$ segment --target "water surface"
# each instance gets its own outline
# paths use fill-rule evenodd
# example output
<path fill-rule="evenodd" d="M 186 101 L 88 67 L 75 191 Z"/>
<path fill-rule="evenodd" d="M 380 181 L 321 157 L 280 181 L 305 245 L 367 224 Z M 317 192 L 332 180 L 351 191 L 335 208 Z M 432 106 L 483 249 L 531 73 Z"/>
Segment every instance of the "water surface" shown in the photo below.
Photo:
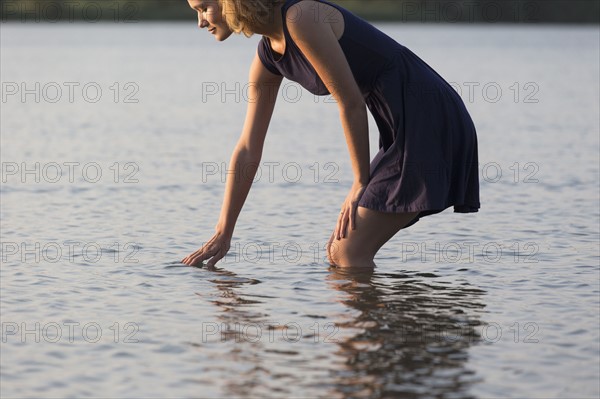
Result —
<path fill-rule="evenodd" d="M 475 121 L 479 135 L 482 209 L 478 214 L 460 215 L 448 211 L 424 220 L 396 236 L 377 256 L 375 272 L 349 274 L 326 267 L 324 247 L 353 178 L 335 104 L 287 84 L 283 87 L 265 147 L 261 171 L 238 223 L 231 253 L 215 271 L 181 266 L 177 261 L 210 237 L 218 216 L 230 154 L 242 126 L 246 104 L 244 81 L 258 40 L 237 37 L 219 45 L 192 25 L 170 24 L 3 24 L 1 28 L 2 132 L 2 264 L 0 275 L 2 323 L 1 390 L 5 397 L 545 397 L 599 397 L 599 303 L 599 27 L 550 26 L 380 25 L 385 31 L 420 55 L 460 91 Z M 376 127 L 371 123 L 371 153 L 377 149 Z"/>

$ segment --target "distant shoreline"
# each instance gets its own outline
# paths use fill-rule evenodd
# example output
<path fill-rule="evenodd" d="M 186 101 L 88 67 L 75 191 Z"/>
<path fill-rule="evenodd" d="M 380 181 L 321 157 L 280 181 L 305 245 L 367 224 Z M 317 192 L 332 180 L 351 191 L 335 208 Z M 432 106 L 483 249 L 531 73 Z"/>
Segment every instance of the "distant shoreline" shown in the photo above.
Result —
<path fill-rule="evenodd" d="M 372 22 L 401 22 L 479 24 L 594 24 L 600 24 L 600 0 L 413 0 L 338 0 L 333 2 L 342 5 L 358 15 Z M 77 21 L 92 22 L 108 21 L 128 23 L 150 21 L 195 21 L 194 12 L 189 9 L 185 0 L 3 0 L 0 6 L 0 22 L 16 21 L 29 23 L 52 22 L 73 22 Z"/>

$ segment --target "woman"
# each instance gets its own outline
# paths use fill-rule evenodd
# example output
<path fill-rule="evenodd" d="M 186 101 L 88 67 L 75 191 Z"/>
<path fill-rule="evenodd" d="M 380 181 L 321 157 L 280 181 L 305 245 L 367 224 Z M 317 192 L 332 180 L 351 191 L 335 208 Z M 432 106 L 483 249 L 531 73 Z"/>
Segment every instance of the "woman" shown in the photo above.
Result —
<path fill-rule="evenodd" d="M 398 231 L 417 222 L 420 217 L 440 212 L 453 205 L 456 213 L 478 212 L 479 204 L 478 159 L 475 127 L 460 97 L 445 80 L 412 52 L 366 22 L 339 6 L 320 0 L 188 0 L 189 4 L 198 14 L 199 27 L 207 29 L 219 41 L 227 39 L 233 32 L 263 35 L 250 70 L 249 98 L 258 99 L 249 103 L 243 131 L 229 163 L 237 170 L 255 170 L 260 161 L 264 140 L 283 76 L 299 83 L 313 94 L 322 95 L 330 94 L 336 99 L 353 169 L 354 182 L 341 208 L 336 226 L 328 244 L 329 261 L 336 267 L 374 267 L 374 254 Z M 245 178 L 227 179 L 223 205 L 214 236 L 202 247 L 182 260 L 186 265 L 201 265 L 205 259 L 210 268 L 227 254 L 236 221 L 252 183 L 252 173 L 231 173 Z M 378 125 L 380 150 L 370 163 L 367 107 Z"/>

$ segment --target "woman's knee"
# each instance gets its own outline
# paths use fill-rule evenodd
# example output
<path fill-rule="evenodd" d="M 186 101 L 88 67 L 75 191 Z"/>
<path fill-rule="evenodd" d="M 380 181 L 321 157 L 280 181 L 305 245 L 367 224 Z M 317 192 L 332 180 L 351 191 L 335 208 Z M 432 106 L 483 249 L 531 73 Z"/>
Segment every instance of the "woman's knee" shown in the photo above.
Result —
<path fill-rule="evenodd" d="M 374 211 L 364 208 L 358 207 L 357 222 L 357 230 L 348 230 L 348 235 L 340 240 L 337 240 L 332 236 L 328 243 L 327 250 L 328 258 L 331 264 L 337 266 L 351 266 L 374 265 L 373 260 L 376 254 L 385 243 L 401 229 L 414 220 L 419 213 L 392 214 Z"/>
<path fill-rule="evenodd" d="M 328 260 L 333 266 L 344 267 L 372 267 L 375 254 L 367 251 L 359 245 L 353 245 L 352 240 L 346 239 L 340 240 L 333 240 L 328 243 L 327 250 Z"/>

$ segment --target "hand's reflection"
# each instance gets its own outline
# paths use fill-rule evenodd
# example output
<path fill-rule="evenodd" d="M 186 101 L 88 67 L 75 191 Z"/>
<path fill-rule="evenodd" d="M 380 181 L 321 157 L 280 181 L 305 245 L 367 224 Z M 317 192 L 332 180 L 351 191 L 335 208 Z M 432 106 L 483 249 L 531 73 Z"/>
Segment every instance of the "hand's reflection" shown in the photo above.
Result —
<path fill-rule="evenodd" d="M 332 268 L 328 279 L 331 286 L 343 294 L 341 302 L 360 312 L 352 320 L 338 324 L 339 328 L 357 332 L 351 337 L 339 342 L 339 353 L 347 359 L 345 369 L 334 372 L 336 391 L 343 396 L 376 397 L 414 397 L 419 394 L 434 397 L 444 397 L 448 395 L 468 396 L 468 389 L 478 378 L 466 367 L 469 346 L 481 340 L 473 327 L 479 325 L 478 311 L 485 306 L 480 301 L 484 291 L 466 285 L 446 284 L 416 274 L 384 274 L 366 270 L 352 270 Z"/>
<path fill-rule="evenodd" d="M 202 357 L 208 357 L 211 363 L 210 370 L 218 376 L 212 381 L 221 384 L 226 397 L 247 397 L 251 396 L 260 389 L 263 384 L 258 383 L 264 374 L 262 354 L 265 350 L 263 340 L 257 333 L 261 334 L 260 327 L 254 329 L 254 326 L 266 326 L 270 316 L 261 309 L 262 300 L 245 292 L 248 287 L 257 284 L 261 284 L 260 280 L 240 276 L 232 271 L 218 267 L 209 267 L 203 266 L 198 268 L 210 272 L 203 276 L 217 288 L 209 292 L 196 292 L 203 302 L 208 301 L 217 306 L 216 318 L 203 322 L 201 339 L 191 343 L 192 347 L 201 348 Z M 243 369 L 244 373 L 237 373 L 232 379 L 233 371 Z"/>

